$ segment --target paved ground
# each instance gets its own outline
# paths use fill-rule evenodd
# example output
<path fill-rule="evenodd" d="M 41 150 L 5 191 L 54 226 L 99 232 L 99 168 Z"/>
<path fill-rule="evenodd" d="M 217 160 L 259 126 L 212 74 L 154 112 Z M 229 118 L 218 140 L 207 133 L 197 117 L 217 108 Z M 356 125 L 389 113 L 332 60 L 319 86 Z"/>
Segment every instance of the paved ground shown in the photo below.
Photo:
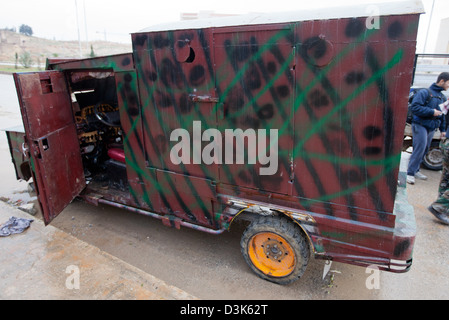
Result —
<path fill-rule="evenodd" d="M 438 223 L 426 208 L 436 197 L 440 172 L 422 170 L 430 178 L 407 187 L 409 202 L 414 206 L 417 226 L 413 265 L 409 273 L 401 274 L 381 272 L 377 288 L 370 289 L 365 285 L 369 276 L 364 268 L 344 264 L 334 263 L 328 276 L 322 280 L 324 261 L 312 260 L 303 279 L 289 286 L 278 286 L 258 278 L 246 266 L 240 254 L 238 244 L 241 230 L 234 230 L 220 236 L 214 236 L 187 229 L 175 230 L 164 227 L 159 221 L 108 207 L 93 207 L 78 202 L 70 205 L 50 226 L 45 227 L 37 217 L 25 233 L 0 239 L 0 247 L 3 253 L 0 257 L 0 299 L 188 299 L 197 297 L 201 299 L 429 299 L 449 299 L 449 263 L 447 251 L 449 240 L 449 227 Z M 30 200 L 26 192 L 26 183 L 16 182 L 4 133 L 0 133 L 0 195 L 17 206 Z M 14 86 L 10 76 L 0 75 L 0 129 L 21 123 Z M 0 201 L 0 225 L 12 215 L 30 216 Z M 69 289 L 76 279 L 76 267 L 80 269 L 80 289 Z M 408 154 L 403 153 L 403 161 L 407 162 Z"/>
<path fill-rule="evenodd" d="M 0 238 L 0 299 L 100 299 L 104 300 L 127 299 L 135 299 L 158 300 L 162 299 L 179 300 L 197 299 L 195 297 L 115 257 L 52 226 L 45 227 L 41 220 L 35 218 L 29 228 L 22 233 Z M 8 221 L 11 216 L 29 219 L 33 217 L 28 214 L 0 201 L 0 224 Z"/>

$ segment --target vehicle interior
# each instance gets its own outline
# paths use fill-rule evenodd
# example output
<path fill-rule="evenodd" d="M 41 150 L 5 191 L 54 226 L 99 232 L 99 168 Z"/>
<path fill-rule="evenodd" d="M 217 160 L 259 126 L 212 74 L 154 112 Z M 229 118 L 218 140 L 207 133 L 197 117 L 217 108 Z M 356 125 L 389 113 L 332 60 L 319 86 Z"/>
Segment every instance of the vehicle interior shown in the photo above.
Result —
<path fill-rule="evenodd" d="M 95 186 L 102 189 L 114 188 L 123 191 L 127 191 L 127 177 L 121 125 L 117 99 L 115 78 L 113 71 L 67 71 L 66 76 L 69 87 L 80 147 L 86 181 L 91 187 Z"/>

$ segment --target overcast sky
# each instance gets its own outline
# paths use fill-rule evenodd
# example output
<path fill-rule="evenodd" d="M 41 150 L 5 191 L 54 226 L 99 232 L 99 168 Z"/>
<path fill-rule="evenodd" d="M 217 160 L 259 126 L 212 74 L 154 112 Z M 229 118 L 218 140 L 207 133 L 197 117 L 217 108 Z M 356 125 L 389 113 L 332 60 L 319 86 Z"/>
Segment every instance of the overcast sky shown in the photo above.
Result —
<path fill-rule="evenodd" d="M 18 28 L 22 23 L 31 26 L 35 36 L 59 40 L 78 40 L 78 29 L 81 41 L 89 40 L 104 39 L 121 42 L 130 42 L 130 33 L 136 32 L 154 24 L 178 21 L 181 13 L 196 13 L 200 11 L 213 11 L 217 13 L 234 13 L 243 14 L 253 12 L 277 12 L 318 8 L 322 9 L 355 2 L 354 0 L 225 0 L 218 1 L 206 0 L 82 0 L 0 0 L 0 28 Z M 423 53 L 433 1 L 435 4 L 426 47 L 428 53 L 433 52 L 436 44 L 440 20 L 449 17 L 449 0 L 421 0 L 427 13 L 421 16 L 417 52 Z M 356 0 L 357 3 L 381 3 L 387 0 Z"/>

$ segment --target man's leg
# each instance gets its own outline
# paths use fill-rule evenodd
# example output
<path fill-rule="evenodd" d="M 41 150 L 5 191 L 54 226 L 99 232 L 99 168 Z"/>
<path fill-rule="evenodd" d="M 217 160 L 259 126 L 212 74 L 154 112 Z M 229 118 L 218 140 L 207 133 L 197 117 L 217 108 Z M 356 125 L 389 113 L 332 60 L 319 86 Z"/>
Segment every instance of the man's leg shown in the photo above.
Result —
<path fill-rule="evenodd" d="M 432 141 L 434 136 L 435 131 L 430 131 L 429 133 L 428 131 L 427 137 L 426 148 L 423 154 L 423 158 L 421 162 L 423 161 L 431 146 Z M 420 172 L 419 167 L 417 172 L 415 172 L 415 178 L 417 178 L 423 180 L 427 180 L 427 176 L 426 176 Z"/>
<path fill-rule="evenodd" d="M 413 176 L 413 180 L 407 179 L 408 183 L 414 183 L 414 177 L 419 168 L 426 151 L 428 149 L 428 145 L 429 138 L 431 142 L 434 132 L 428 133 L 426 128 L 418 124 L 412 123 L 413 143 L 413 149 L 408 166 L 407 174 L 408 178 Z"/>

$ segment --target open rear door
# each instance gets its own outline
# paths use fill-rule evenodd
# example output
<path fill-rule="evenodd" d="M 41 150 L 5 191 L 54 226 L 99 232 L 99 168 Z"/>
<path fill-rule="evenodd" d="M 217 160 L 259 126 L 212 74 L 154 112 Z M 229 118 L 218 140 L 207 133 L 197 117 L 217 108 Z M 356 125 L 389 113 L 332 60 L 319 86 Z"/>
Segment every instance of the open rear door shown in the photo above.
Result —
<path fill-rule="evenodd" d="M 63 73 L 55 71 L 30 73 L 14 74 L 26 136 L 31 158 L 31 165 L 45 224 L 49 223 L 85 188 L 85 182 L 82 161 L 75 123 L 71 105 L 71 101 Z"/>

